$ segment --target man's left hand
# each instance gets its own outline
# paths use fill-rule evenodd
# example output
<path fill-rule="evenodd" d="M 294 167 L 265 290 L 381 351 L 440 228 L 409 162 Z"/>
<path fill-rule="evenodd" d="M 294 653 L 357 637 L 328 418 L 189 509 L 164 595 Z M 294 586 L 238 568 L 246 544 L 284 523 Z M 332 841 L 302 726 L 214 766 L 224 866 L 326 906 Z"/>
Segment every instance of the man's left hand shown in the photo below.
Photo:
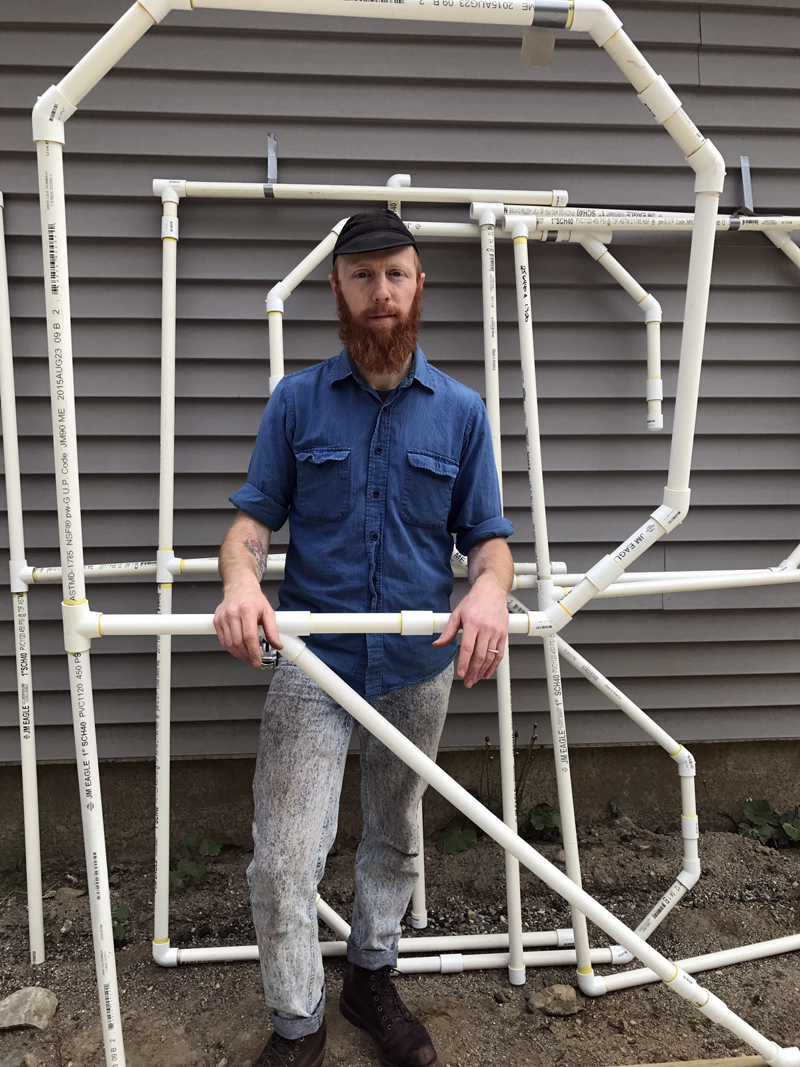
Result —
<path fill-rule="evenodd" d="M 462 636 L 457 666 L 457 676 L 462 678 L 466 687 L 471 688 L 479 679 L 492 677 L 504 654 L 508 627 L 508 611 L 506 603 L 506 592 L 493 576 L 487 573 L 477 578 L 469 592 L 452 612 L 447 626 L 439 638 L 433 642 L 434 648 L 449 644 L 461 628 Z"/>

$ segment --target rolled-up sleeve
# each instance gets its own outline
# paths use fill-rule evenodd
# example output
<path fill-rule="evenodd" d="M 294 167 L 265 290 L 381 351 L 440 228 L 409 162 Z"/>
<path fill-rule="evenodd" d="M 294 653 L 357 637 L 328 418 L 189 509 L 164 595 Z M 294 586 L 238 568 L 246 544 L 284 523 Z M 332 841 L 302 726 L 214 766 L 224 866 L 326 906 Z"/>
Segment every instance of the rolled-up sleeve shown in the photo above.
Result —
<path fill-rule="evenodd" d="M 296 483 L 296 465 L 292 446 L 293 410 L 289 389 L 284 385 L 285 379 L 276 386 L 264 412 L 251 458 L 246 483 L 229 498 L 232 503 L 272 530 L 278 531 L 286 522 Z"/>
<path fill-rule="evenodd" d="M 448 529 L 455 537 L 457 549 L 465 555 L 480 541 L 494 537 L 509 537 L 513 532 L 513 524 L 502 515 L 501 501 L 487 414 L 482 401 L 477 396 L 466 429 L 459 470 L 453 489 Z"/>

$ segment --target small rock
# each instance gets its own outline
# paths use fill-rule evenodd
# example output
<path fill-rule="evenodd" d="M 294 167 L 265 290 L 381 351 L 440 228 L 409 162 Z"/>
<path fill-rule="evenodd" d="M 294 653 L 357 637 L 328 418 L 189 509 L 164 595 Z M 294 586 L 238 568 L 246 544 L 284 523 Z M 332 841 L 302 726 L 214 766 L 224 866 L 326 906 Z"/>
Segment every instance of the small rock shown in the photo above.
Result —
<path fill-rule="evenodd" d="M 86 895 L 86 891 L 78 887 L 64 886 L 59 888 L 55 892 L 55 899 L 61 901 L 70 901 L 82 897 Z"/>
<path fill-rule="evenodd" d="M 228 1067 L 228 1059 L 224 1057 L 218 1062 L 217 1067 Z"/>
<path fill-rule="evenodd" d="M 575 1014 L 583 1008 L 582 998 L 578 997 L 574 988 L 570 986 L 556 984 L 534 993 L 527 1005 L 528 1012 L 540 1011 L 547 1015 L 558 1016 L 565 1016 Z"/>
<path fill-rule="evenodd" d="M 510 999 L 509 994 L 502 990 L 496 990 L 493 995 L 496 1002 L 500 1004 L 508 1003 Z"/>
<path fill-rule="evenodd" d="M 48 989 L 40 987 L 25 987 L 10 995 L 0 1002 L 0 1030 L 32 1028 L 43 1029 L 47 1028 L 58 1007 L 58 1000 L 54 993 Z"/>
<path fill-rule="evenodd" d="M 557 863 L 558 862 L 564 863 L 566 860 L 566 855 L 565 850 L 562 849 L 557 852 L 555 859 L 556 858 Z"/>

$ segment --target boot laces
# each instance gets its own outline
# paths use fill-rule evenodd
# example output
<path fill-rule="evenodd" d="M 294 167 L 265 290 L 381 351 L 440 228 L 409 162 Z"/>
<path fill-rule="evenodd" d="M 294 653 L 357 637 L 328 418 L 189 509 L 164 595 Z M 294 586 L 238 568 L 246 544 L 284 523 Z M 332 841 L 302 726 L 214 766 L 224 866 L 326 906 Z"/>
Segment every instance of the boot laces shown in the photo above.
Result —
<path fill-rule="evenodd" d="M 295 1060 L 297 1054 L 300 1050 L 300 1044 L 306 1039 L 286 1039 L 274 1031 L 267 1046 L 263 1062 L 264 1067 L 291 1067 Z"/>
<path fill-rule="evenodd" d="M 391 1030 L 396 1023 L 405 1022 L 415 1022 L 414 1017 L 401 998 L 389 976 L 392 969 L 389 965 L 378 970 L 371 972 L 370 981 L 370 992 L 387 1029 Z"/>

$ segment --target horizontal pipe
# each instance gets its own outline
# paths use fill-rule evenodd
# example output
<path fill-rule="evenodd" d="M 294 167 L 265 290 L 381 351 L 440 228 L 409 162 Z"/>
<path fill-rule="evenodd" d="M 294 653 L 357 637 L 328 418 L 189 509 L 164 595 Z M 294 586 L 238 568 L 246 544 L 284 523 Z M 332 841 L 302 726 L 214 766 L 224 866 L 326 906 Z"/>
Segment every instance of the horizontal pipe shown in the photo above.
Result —
<path fill-rule="evenodd" d="M 311 199 L 315 200 L 386 201 L 397 191 L 387 186 L 300 184 L 275 183 L 268 186 L 262 183 L 205 182 L 185 181 L 185 196 L 228 198 Z M 513 200 L 525 205 L 553 205 L 554 195 L 557 200 L 565 195 L 557 191 L 518 191 L 475 189 L 453 189 L 417 186 L 403 189 L 402 202 L 449 203 L 469 204 L 475 201 L 503 202 Z"/>
<path fill-rule="evenodd" d="M 157 561 L 134 561 L 130 562 L 95 564 L 88 564 L 84 566 L 84 574 L 87 579 L 96 579 L 137 575 L 155 575 L 157 568 Z M 36 584 L 43 584 L 53 582 L 60 582 L 62 577 L 62 568 L 57 567 L 32 568 L 31 581 Z"/>
<path fill-rule="evenodd" d="M 443 632 L 450 618 L 449 613 L 398 612 L 394 613 L 318 613 L 277 611 L 275 616 L 281 633 L 387 633 L 402 634 L 403 630 L 402 616 L 430 615 L 433 623 L 430 634 Z M 213 614 L 105 614 L 87 613 L 87 626 L 80 631 L 86 636 L 97 637 L 147 635 L 214 635 Z M 527 615 L 511 614 L 509 618 L 509 633 L 529 634 L 529 619 Z M 419 635 L 419 629 L 410 630 L 407 625 L 405 632 Z M 88 632 L 95 626 L 99 628 L 99 632 Z"/>
<path fill-rule="evenodd" d="M 776 955 L 800 950 L 800 933 L 764 942 L 741 946 L 674 962 L 677 966 L 688 973 L 692 974 Z M 604 978 L 608 991 L 630 988 L 656 982 L 660 980 L 649 968 L 641 968 L 611 975 Z"/>
<path fill-rule="evenodd" d="M 695 224 L 694 213 L 674 214 L 670 216 L 649 216 L 645 214 L 588 216 L 568 210 L 546 214 L 514 212 L 511 206 L 504 205 L 506 211 L 505 228 L 510 231 L 522 220 L 532 234 L 546 230 L 577 229 L 587 233 L 614 231 L 648 232 L 659 231 L 691 231 Z M 786 232 L 800 230 L 800 216 L 742 216 L 716 215 L 716 231 L 737 231 L 741 230 L 762 231 L 770 235 L 769 231 Z"/>
<path fill-rule="evenodd" d="M 434 4 L 376 3 L 371 0 L 191 0 L 195 9 L 203 8 L 332 16 L 379 18 L 405 20 L 528 26 L 533 22 L 533 4 L 528 0 L 505 0 L 489 3 L 462 3 L 445 6 Z"/>

